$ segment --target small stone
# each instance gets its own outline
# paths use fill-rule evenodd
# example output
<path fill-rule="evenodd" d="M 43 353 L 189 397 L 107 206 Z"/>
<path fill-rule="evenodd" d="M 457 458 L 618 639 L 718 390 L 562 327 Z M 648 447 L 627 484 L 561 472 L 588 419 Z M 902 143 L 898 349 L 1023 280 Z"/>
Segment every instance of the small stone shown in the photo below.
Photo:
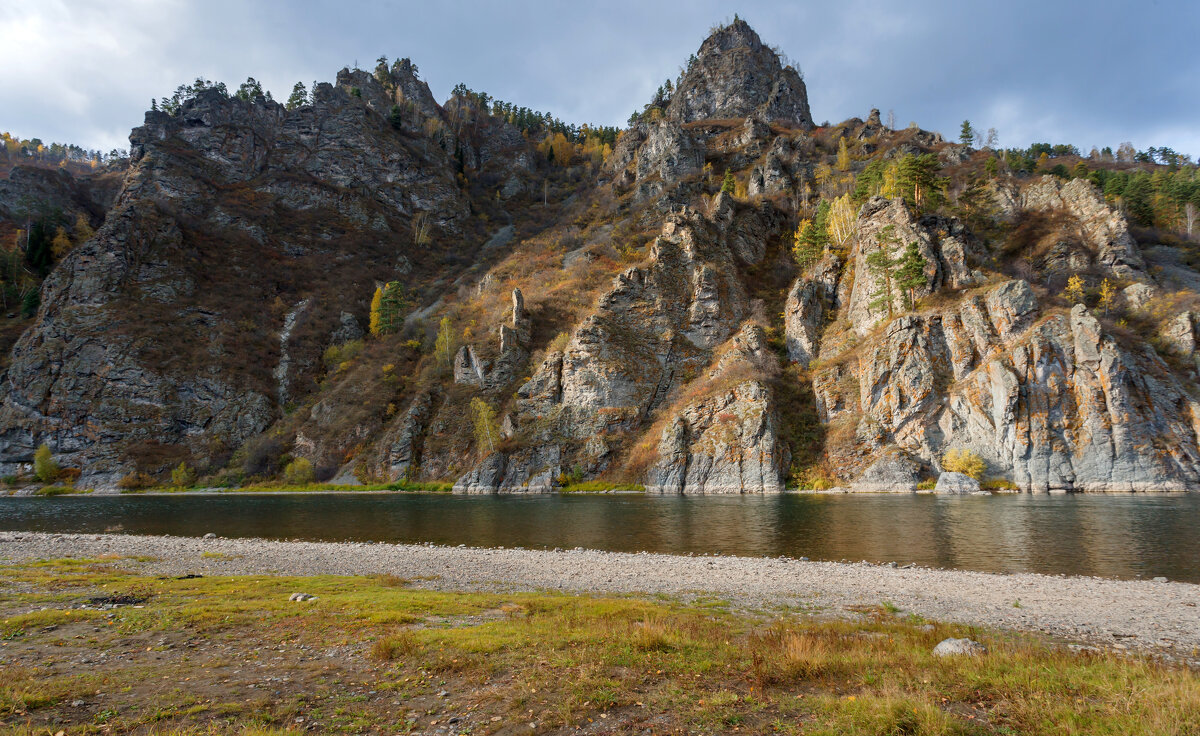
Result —
<path fill-rule="evenodd" d="M 1168 577 L 1158 576 L 1152 579 L 1153 582 L 1168 582 Z"/>
<path fill-rule="evenodd" d="M 85 706 L 87 702 L 78 699 L 71 702 L 71 707 L 79 708 Z"/>
<path fill-rule="evenodd" d="M 810 558 L 806 556 L 803 556 L 799 558 L 800 560 L 805 562 L 810 561 Z"/>
<path fill-rule="evenodd" d="M 961 655 L 972 656 L 976 656 L 981 655 L 987 652 L 986 647 L 980 643 L 967 638 L 955 639 L 957 638 L 947 638 L 939 643 L 933 650 L 933 655 L 938 657 L 957 656 Z"/>
<path fill-rule="evenodd" d="M 302 602 L 316 600 L 317 596 L 307 593 L 300 592 L 292 594 L 289 598 L 289 600 L 295 602 Z"/>
<path fill-rule="evenodd" d="M 210 539 L 216 539 L 217 537 L 218 536 L 214 533 L 210 532 L 203 535 L 203 539 L 209 540 Z"/>

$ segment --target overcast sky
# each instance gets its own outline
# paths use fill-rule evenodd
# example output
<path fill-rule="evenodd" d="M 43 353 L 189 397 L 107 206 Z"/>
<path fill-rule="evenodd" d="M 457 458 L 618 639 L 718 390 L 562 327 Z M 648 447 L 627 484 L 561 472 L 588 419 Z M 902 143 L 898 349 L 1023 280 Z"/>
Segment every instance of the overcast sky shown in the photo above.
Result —
<path fill-rule="evenodd" d="M 250 75 L 283 100 L 295 82 L 332 81 L 339 68 L 356 63 L 370 69 L 378 55 L 411 57 L 440 102 L 457 82 L 570 121 L 619 125 L 694 53 L 712 25 L 740 13 L 768 44 L 778 46 L 803 70 L 814 117 L 817 121 L 865 117 L 871 107 L 894 111 L 899 126 L 913 121 L 954 138 L 965 117 L 981 129 L 996 127 L 1001 146 L 1024 146 L 1035 141 L 1070 142 L 1085 150 L 1130 141 L 1140 149 L 1165 145 L 1194 156 L 1200 153 L 1200 2 L 1194 0 L 1009 0 L 993 2 L 923 0 L 717 1 L 604 0 L 600 2 L 305 0 L 0 0 L 0 131 L 106 150 L 126 147 L 130 128 L 140 123 L 150 101 L 199 76 L 235 86 Z"/>

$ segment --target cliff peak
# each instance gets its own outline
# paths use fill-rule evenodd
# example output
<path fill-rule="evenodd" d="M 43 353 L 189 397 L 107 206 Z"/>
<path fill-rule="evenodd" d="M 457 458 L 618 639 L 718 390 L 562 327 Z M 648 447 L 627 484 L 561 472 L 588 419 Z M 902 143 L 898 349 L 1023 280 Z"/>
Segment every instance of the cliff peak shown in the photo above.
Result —
<path fill-rule="evenodd" d="M 690 60 L 667 108 L 666 118 L 681 123 L 707 119 L 758 117 L 766 121 L 811 128 L 812 122 L 805 84 L 798 71 L 782 63 L 778 54 L 765 44 L 751 26 L 743 20 L 735 19 L 732 23 L 716 28 L 701 45 L 697 55 Z"/>

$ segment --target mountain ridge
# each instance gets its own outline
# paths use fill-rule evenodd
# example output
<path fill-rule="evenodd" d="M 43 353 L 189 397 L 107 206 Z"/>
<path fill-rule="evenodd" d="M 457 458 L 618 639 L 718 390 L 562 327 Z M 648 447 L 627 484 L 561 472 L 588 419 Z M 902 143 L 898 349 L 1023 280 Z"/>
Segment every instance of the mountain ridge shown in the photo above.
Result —
<path fill-rule="evenodd" d="M 370 72 L 344 69 L 295 107 L 205 86 L 132 131 L 128 173 L 94 237 L 73 248 L 48 275 L 35 321 L 16 344 L 0 392 L 0 470 L 27 474 L 36 447 L 47 445 L 61 465 L 79 468 L 81 485 L 105 489 L 161 482 L 179 465 L 198 468 L 212 484 L 270 480 L 299 458 L 338 482 L 452 481 L 460 493 L 545 492 L 588 481 L 638 485 L 659 493 L 764 493 L 799 486 L 908 491 L 937 479 L 951 450 L 979 457 L 991 486 L 1033 490 L 1189 490 L 1200 486 L 1200 425 L 1195 352 L 1200 276 L 1189 264 L 1191 241 L 1145 247 L 1125 217 L 1085 175 L 1025 175 L 995 155 L 916 128 L 889 130 L 877 113 L 834 126 L 814 126 L 803 80 L 740 19 L 714 30 L 679 79 L 610 144 L 596 131 L 525 121 L 465 87 L 440 106 L 406 59 Z M 406 320 L 380 330 L 372 297 L 397 282 Z M 1062 296 L 1071 277 L 1105 295 L 1093 308 Z M 911 243 L 914 262 L 904 293 L 893 291 L 901 251 Z M 1166 303 L 1189 306 L 1165 320 Z"/>

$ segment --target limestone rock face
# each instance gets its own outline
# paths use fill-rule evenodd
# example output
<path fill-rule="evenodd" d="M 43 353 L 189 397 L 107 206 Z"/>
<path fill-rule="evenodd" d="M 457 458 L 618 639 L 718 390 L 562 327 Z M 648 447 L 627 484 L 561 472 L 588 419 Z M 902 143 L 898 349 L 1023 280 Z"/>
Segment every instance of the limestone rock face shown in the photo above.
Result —
<path fill-rule="evenodd" d="M 649 485 L 691 492 L 780 491 L 786 452 L 780 445 L 768 375 L 775 369 L 760 331 L 744 324 L 752 310 L 737 265 L 762 256 L 748 242 L 770 225 L 761 212 L 718 199 L 708 217 L 687 208 L 669 214 L 658 238 L 651 244 L 648 264 L 621 272 L 590 314 L 576 328 L 563 351 L 548 354 L 530 380 L 518 389 L 514 424 L 525 447 L 542 448 L 530 457 L 507 456 L 503 474 L 470 472 L 461 483 L 465 490 L 494 480 L 503 491 L 541 487 L 546 468 L 577 467 L 591 473 L 610 466 L 613 447 L 647 426 L 649 417 L 689 381 L 715 385 L 728 376 L 731 386 L 677 410 L 688 431 L 676 446 L 661 445 L 668 454 L 677 450 L 684 469 L 678 473 L 662 463 L 650 472 Z M 750 380 L 732 380 L 736 365 Z M 653 437 L 653 446 L 659 448 L 661 437 Z"/>
<path fill-rule="evenodd" d="M 848 294 L 838 294 L 847 306 L 847 316 L 858 335 L 865 335 L 889 315 L 886 305 L 871 306 L 883 284 L 883 277 L 868 266 L 868 258 L 873 253 L 886 248 L 893 257 L 901 255 L 909 242 L 915 242 L 925 262 L 926 284 L 915 291 L 918 299 L 944 286 L 960 288 L 976 282 L 969 261 L 978 256 L 975 245 L 969 235 L 956 223 L 939 218 L 916 218 L 902 200 L 873 197 L 858 212 L 857 231 L 851 242 L 851 256 L 855 277 Z M 893 296 L 893 312 L 898 312 L 903 300 L 897 291 Z"/>
<path fill-rule="evenodd" d="M 819 340 L 828 317 L 837 307 L 837 285 L 840 267 L 840 260 L 834 254 L 828 254 L 812 267 L 811 275 L 798 278 L 788 293 L 784 314 L 785 338 L 789 359 L 805 368 L 818 354 Z"/>
<path fill-rule="evenodd" d="M 665 427 L 658 445 L 658 461 L 650 470 L 646 486 L 648 491 L 663 493 L 766 493 L 783 491 L 782 477 L 786 471 L 789 455 L 779 438 L 778 422 L 770 389 L 763 380 L 746 380 L 688 405 Z M 721 385 L 725 377 L 752 367 L 762 371 L 770 359 L 760 327 L 747 324 L 730 342 L 729 352 L 719 360 L 708 380 Z"/>
<path fill-rule="evenodd" d="M 703 164 L 703 147 L 698 145 L 677 123 L 666 121 L 651 127 L 645 141 L 637 151 L 636 172 L 638 180 L 657 175 L 665 182 L 675 182 L 687 176 L 698 172 Z"/>
<path fill-rule="evenodd" d="M 1022 196 L 1022 208 L 1028 211 L 1065 213 L 1077 222 L 1087 248 L 1091 251 L 1096 262 L 1119 278 L 1145 280 L 1145 263 L 1140 250 L 1130 234 L 1125 218 L 1105 202 L 1095 186 L 1085 179 L 1073 179 L 1065 184 L 1055 176 L 1045 175 L 1025 189 Z"/>
<path fill-rule="evenodd" d="M 236 447 L 280 415 L 279 397 L 313 385 L 311 377 L 332 332 L 341 325 L 339 308 L 354 285 L 394 278 L 395 237 L 419 210 L 444 232 L 457 232 L 469 209 L 453 178 L 450 155 L 430 141 L 399 135 L 367 102 L 386 91 L 378 82 L 363 80 L 361 98 L 332 85 L 318 85 L 314 103 L 291 111 L 264 99 L 244 101 L 210 89 L 185 102 L 177 114 L 151 112 L 131 136 L 131 163 L 121 191 L 96 236 L 75 248 L 45 281 L 37 321 L 14 348 L 12 366 L 4 377 L 0 407 L 0 469 L 30 461 L 34 447 L 47 442 L 61 465 L 82 467 L 84 486 L 109 486 L 133 468 L 159 473 L 183 460 L 203 468 L 216 446 Z M 308 299 L 308 308 L 293 315 L 292 329 L 283 341 L 288 308 Z M 387 266 L 373 267 L 384 253 L 392 253 Z"/>
<path fill-rule="evenodd" d="M 685 73 L 674 93 L 667 110 L 668 119 L 679 122 L 718 118 L 745 118 L 753 115 L 769 122 L 777 122 L 796 127 L 813 127 L 804 81 L 794 69 L 782 66 L 778 57 L 744 21 L 736 20 L 714 33 L 702 44 L 695 61 Z"/>
<path fill-rule="evenodd" d="M 397 423 L 387 430 L 380 441 L 387 450 L 383 459 L 387 470 L 387 478 L 392 481 L 405 480 L 416 470 L 420 463 L 421 440 L 434 407 L 435 394 L 431 391 L 419 393 Z"/>

